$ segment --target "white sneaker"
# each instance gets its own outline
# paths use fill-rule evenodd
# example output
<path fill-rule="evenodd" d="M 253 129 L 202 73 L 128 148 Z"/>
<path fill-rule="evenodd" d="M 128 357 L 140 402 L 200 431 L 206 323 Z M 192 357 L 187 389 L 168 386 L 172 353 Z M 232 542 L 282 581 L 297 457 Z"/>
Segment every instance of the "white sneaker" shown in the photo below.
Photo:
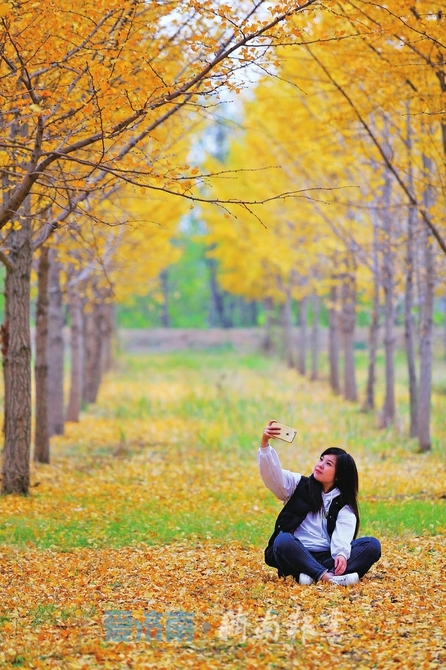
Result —
<path fill-rule="evenodd" d="M 314 580 L 308 575 L 304 573 L 300 573 L 299 578 L 299 584 L 302 585 L 309 585 L 313 584 Z"/>
<path fill-rule="evenodd" d="M 333 576 L 329 581 L 329 583 L 336 584 L 340 586 L 348 586 L 359 583 L 359 577 L 358 573 L 348 573 L 346 574 L 337 576 Z"/>

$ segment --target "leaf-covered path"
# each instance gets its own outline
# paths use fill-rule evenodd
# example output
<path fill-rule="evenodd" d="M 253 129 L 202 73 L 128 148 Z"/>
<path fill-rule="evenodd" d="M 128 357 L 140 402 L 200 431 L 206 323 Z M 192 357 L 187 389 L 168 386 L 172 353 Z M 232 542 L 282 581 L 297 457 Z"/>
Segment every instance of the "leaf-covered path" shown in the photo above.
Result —
<path fill-rule="evenodd" d="M 437 429 L 441 445 L 430 455 L 419 455 L 398 431 L 378 433 L 373 418 L 331 396 L 322 384 L 310 384 L 285 369 L 275 369 L 271 384 L 273 363 L 260 360 L 196 355 L 179 361 L 176 357 L 135 359 L 109 377 L 97 406 L 84 415 L 79 425 L 69 424 L 66 435 L 54 441 L 51 466 L 34 466 L 32 495 L 27 498 L 9 497 L 1 500 L 0 549 L 0 668 L 212 668 L 440 668 L 446 666 L 445 583 L 443 577 L 446 565 L 443 434 Z M 348 589 L 324 584 L 303 588 L 290 579 L 281 580 L 263 562 L 263 549 L 280 505 L 260 482 L 255 459 L 259 429 L 270 416 L 289 420 L 299 430 L 295 445 L 277 445 L 284 466 L 308 472 L 326 442 L 344 445 L 356 456 L 361 476 L 362 534 L 376 534 L 382 541 L 383 557 L 360 583 Z"/>
<path fill-rule="evenodd" d="M 383 546 L 385 559 L 361 583 L 348 589 L 324 585 L 302 588 L 289 579 L 280 581 L 261 561 L 258 550 L 235 543 L 222 545 L 206 542 L 177 542 L 161 547 L 140 546 L 110 550 L 79 549 L 66 553 L 50 551 L 2 552 L 1 614 L 9 619 L 3 623 L 1 662 L 12 667 L 22 658 L 26 667 L 83 668 L 95 667 L 176 668 L 322 668 L 328 666 L 342 668 L 427 668 L 442 667 L 446 662 L 444 603 L 445 599 L 444 570 L 445 538 L 412 539 L 403 546 L 397 541 L 385 540 Z M 107 642 L 107 613 L 114 610 L 119 613 L 132 612 L 132 625 L 120 633 L 133 641 Z M 168 639 L 168 620 L 178 612 L 189 615 L 192 622 L 193 640 Z M 119 635 L 117 627 L 108 633 Z M 145 623 L 149 613 L 152 623 Z"/>

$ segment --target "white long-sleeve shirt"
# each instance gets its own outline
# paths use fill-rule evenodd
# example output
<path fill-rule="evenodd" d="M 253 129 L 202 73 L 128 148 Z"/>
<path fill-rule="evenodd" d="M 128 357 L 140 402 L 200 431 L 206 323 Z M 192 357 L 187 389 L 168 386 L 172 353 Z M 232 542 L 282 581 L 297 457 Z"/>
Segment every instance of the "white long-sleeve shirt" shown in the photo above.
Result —
<path fill-rule="evenodd" d="M 356 517 L 351 507 L 346 505 L 339 511 L 334 531 L 330 539 L 327 529 L 327 518 L 328 510 L 333 499 L 340 494 L 339 488 L 335 488 L 327 493 L 322 492 L 323 508 L 316 513 L 309 512 L 298 528 L 294 531 L 294 535 L 301 541 L 308 550 L 314 552 L 330 550 L 332 557 L 343 556 L 348 560 L 351 552 L 351 543 L 353 539 L 356 525 Z M 261 477 L 266 487 L 280 500 L 286 503 L 297 487 L 302 475 L 291 471 L 282 469 L 278 455 L 274 448 L 269 445 L 268 447 L 260 447 L 258 453 L 258 463 Z"/>

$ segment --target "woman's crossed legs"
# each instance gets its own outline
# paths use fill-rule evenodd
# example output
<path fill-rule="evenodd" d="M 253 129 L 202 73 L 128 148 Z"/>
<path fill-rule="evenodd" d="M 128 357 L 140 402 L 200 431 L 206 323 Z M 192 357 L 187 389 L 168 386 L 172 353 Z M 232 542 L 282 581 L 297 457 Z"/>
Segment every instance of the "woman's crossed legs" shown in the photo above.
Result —
<path fill-rule="evenodd" d="M 310 552 L 292 533 L 280 532 L 274 541 L 273 550 L 279 572 L 284 576 L 293 575 L 297 580 L 301 573 L 308 575 L 317 583 L 327 571 L 332 571 L 334 567 L 334 561 L 329 551 L 315 552 Z M 351 555 L 347 562 L 345 573 L 358 573 L 360 579 L 381 556 L 381 544 L 375 537 L 361 537 L 351 542 Z"/>

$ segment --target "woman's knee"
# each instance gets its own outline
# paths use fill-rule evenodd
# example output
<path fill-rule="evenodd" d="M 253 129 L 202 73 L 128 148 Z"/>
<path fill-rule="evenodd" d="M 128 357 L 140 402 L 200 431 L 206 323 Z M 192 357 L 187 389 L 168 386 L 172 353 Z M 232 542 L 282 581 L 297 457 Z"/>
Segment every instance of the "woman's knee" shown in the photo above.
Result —
<path fill-rule="evenodd" d="M 280 532 L 275 539 L 273 547 L 274 552 L 278 551 L 282 553 L 286 552 L 289 547 L 293 546 L 294 540 L 292 534 L 287 532 Z"/>
<path fill-rule="evenodd" d="M 368 558 L 369 558 L 372 563 L 378 561 L 381 556 L 381 545 L 379 541 L 374 537 L 366 536 L 359 539 L 359 543 L 364 549 Z"/>
<path fill-rule="evenodd" d="M 374 562 L 378 561 L 381 556 L 381 544 L 377 538 L 373 537 L 369 537 L 369 545 L 368 550 L 370 554 L 371 557 L 373 558 Z"/>

